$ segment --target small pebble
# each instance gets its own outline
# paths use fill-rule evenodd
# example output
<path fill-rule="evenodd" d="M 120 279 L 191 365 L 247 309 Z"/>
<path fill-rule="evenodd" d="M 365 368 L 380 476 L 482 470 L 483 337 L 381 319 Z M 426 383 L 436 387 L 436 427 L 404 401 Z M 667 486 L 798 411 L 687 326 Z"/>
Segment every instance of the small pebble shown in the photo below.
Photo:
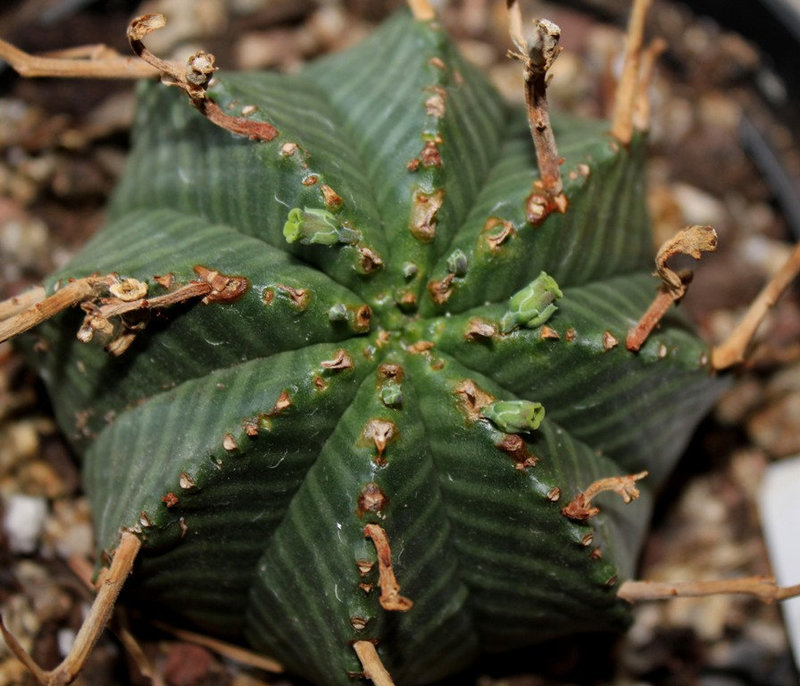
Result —
<path fill-rule="evenodd" d="M 47 515 L 47 503 L 45 498 L 13 493 L 7 500 L 4 522 L 4 529 L 8 539 L 8 545 L 11 552 L 18 554 L 29 554 L 35 551 L 40 536 L 43 530 L 45 519 Z"/>

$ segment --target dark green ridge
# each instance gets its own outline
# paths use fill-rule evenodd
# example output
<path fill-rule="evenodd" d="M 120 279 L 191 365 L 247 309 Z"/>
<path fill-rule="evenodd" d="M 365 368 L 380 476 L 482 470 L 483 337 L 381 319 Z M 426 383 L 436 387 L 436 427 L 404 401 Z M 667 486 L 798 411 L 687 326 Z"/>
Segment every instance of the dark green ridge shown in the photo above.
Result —
<path fill-rule="evenodd" d="M 357 247 L 307 246 L 287 243 L 281 231 L 291 208 L 325 208 L 322 184 L 328 184 L 344 201 L 334 214 L 362 234 L 362 243 L 387 260 L 389 247 L 385 240 L 372 192 L 352 143 L 343 137 L 335 115 L 313 84 L 301 76 L 255 73 L 219 75 L 212 93 L 223 108 L 256 105 L 278 129 L 281 135 L 269 142 L 254 142 L 231 134 L 209 123 L 187 103 L 182 93 L 153 84 L 141 90 L 133 147 L 125 174 L 114 195 L 109 211 L 111 220 L 122 220 L 128 212 L 144 207 L 172 209 L 217 223 L 227 224 L 282 251 L 295 254 L 351 289 L 369 288 L 358 268 Z M 300 146 L 291 154 L 286 154 L 285 144 Z M 118 231 L 125 225 L 122 221 L 115 222 Z"/>
<path fill-rule="evenodd" d="M 618 626 L 626 622 L 627 610 L 606 582 L 617 573 L 616 566 L 631 568 L 632 560 L 589 560 L 589 549 L 579 544 L 582 537 L 591 528 L 568 521 L 559 511 L 569 498 L 596 478 L 621 473 L 617 466 L 566 434 L 548 420 L 526 440 L 530 452 L 540 458 L 538 464 L 523 471 L 516 469 L 511 458 L 494 446 L 497 433 L 486 420 L 469 421 L 455 390 L 464 379 L 471 379 L 484 390 L 504 399 L 510 395 L 486 378 L 467 369 L 443 356 L 444 368 L 436 370 L 425 358 L 409 358 L 408 367 L 429 389 L 419 400 L 453 534 L 461 578 L 470 590 L 469 603 L 484 646 L 509 648 L 569 632 L 582 621 Z M 630 538 L 637 542 L 642 534 L 649 509 L 646 499 L 623 511 L 620 503 L 609 502 L 608 508 L 619 511 Z M 565 496 L 559 504 L 549 501 L 545 494 L 557 485 Z M 514 622 L 508 621 L 503 613 L 513 608 Z M 607 536 L 600 521 L 601 537 Z"/>
<path fill-rule="evenodd" d="M 82 441 L 103 430 L 110 413 L 119 413 L 145 399 L 183 382 L 250 359 L 265 358 L 279 352 L 327 341 L 338 341 L 354 335 L 347 322 L 330 322 L 327 310 L 340 303 L 354 310 L 365 305 L 358 296 L 284 253 L 232 229 L 168 210 L 141 210 L 127 215 L 121 222 L 96 236 L 64 270 L 51 279 L 115 271 L 150 282 L 150 295 L 166 292 L 153 281 L 153 276 L 174 273 L 178 285 L 198 278 L 192 267 L 200 264 L 227 274 L 246 276 L 251 286 L 235 303 L 186 304 L 153 315 L 145 330 L 119 359 L 104 353 L 100 343 L 83 344 L 75 338 L 82 314 L 77 311 L 35 330 L 33 336 L 48 340 L 48 351 L 30 351 L 48 384 L 68 391 L 53 399 L 61 426 L 75 428 L 79 412 L 88 409 L 92 415 L 83 418 L 72 440 Z M 307 301 L 298 305 L 277 285 L 306 290 Z"/>
<path fill-rule="evenodd" d="M 441 255 L 462 222 L 500 152 L 508 111 L 504 102 L 479 71 L 463 60 L 439 24 L 414 21 L 407 12 L 401 12 L 354 49 L 316 62 L 304 72 L 324 90 L 343 121 L 346 130 L 367 165 L 367 176 L 372 182 L 394 255 L 389 270 L 396 293 L 415 292 L 419 298 L 424 292 L 428 272 L 437 256 Z M 427 193 L 443 189 L 443 203 L 438 212 L 435 237 L 429 245 L 412 236 L 409 225 L 415 191 L 419 189 Z M 407 163 L 420 158 L 426 139 L 441 138 L 438 148 L 442 166 L 421 166 L 415 171 L 409 171 Z M 442 100 L 445 114 L 439 118 L 428 113 L 425 102 L 438 95 Z M 420 270 L 416 278 L 407 283 L 399 271 L 406 260 L 415 263 Z"/>
<path fill-rule="evenodd" d="M 347 683 L 346 672 L 360 670 L 346 647 L 354 640 L 375 638 L 388 645 L 391 641 L 404 650 L 413 644 L 415 660 L 409 663 L 390 652 L 387 666 L 403 681 L 415 682 L 427 675 L 442 675 L 466 663 L 477 652 L 477 636 L 464 613 L 468 593 L 459 580 L 456 559 L 450 545 L 450 524 L 443 506 L 431 455 L 425 449 L 426 441 L 411 378 L 402 381 L 403 403 L 399 409 L 388 408 L 380 401 L 380 367 L 378 374 L 367 377 L 310 471 L 259 563 L 259 576 L 251 595 L 252 608 L 248 621 L 248 639 L 267 654 L 281 651 L 290 666 L 327 683 Z M 366 594 L 358 584 L 378 582 L 377 564 L 365 577 L 358 573 L 357 560 L 376 561 L 375 545 L 364 538 L 364 526 L 371 521 L 386 529 L 402 594 L 411 597 L 415 604 L 409 613 L 383 611 L 378 603 L 379 587 Z M 393 422 L 393 436 L 384 451 L 385 464 L 376 464 L 378 449 L 364 437 L 364 428 L 373 419 Z M 388 498 L 381 512 L 364 512 L 358 505 L 363 485 L 374 482 Z M 432 637 L 442 630 L 459 633 L 461 649 L 450 656 L 441 656 Z M 354 629 L 348 620 L 353 615 L 369 621 L 364 629 Z M 304 619 L 299 625 L 295 619 L 299 614 Z"/>
<path fill-rule="evenodd" d="M 147 552 L 133 581 L 147 599 L 167 612 L 182 614 L 210 632 L 240 633 L 247 595 L 257 561 L 306 474 L 355 393 L 358 381 L 373 368 L 361 355 L 361 344 L 344 344 L 356 365 L 353 369 L 327 370 L 320 362 L 334 357 L 338 347 L 328 343 L 278 354 L 266 360 L 256 360 L 185 383 L 123 414 L 99 436 L 85 458 L 84 477 L 91 501 L 99 547 L 114 547 L 120 528 L 140 527 L 140 512 L 145 512 L 152 526 L 143 527 Z M 247 435 L 243 422 L 272 413 L 256 438 Z M 274 414 L 275 403 L 285 390 L 291 406 Z M 224 436 L 229 433 L 239 448 L 230 451 L 223 446 Z M 171 492 L 179 501 L 170 508 L 161 499 Z M 181 487 L 182 472 L 196 485 L 188 489 Z M 188 529 L 182 535 L 180 517 Z M 136 487 L 119 488 L 126 483 Z"/>
<path fill-rule="evenodd" d="M 541 338 L 542 328 L 519 329 L 506 335 L 468 340 L 465 336 L 470 320 L 477 318 L 498 325 L 506 308 L 500 304 L 475 308 L 461 314 L 419 322 L 418 336 L 436 342 L 436 350 L 452 355 L 467 367 L 492 378 L 499 385 L 521 397 L 543 403 L 549 415 L 579 439 L 608 455 L 629 472 L 649 468 L 653 483 L 662 481 L 681 453 L 689 436 L 678 428 L 694 417 L 707 411 L 727 381 L 713 377 L 708 369 L 708 347 L 686 330 L 687 324 L 677 313 L 669 315 L 637 355 L 625 350 L 625 335 L 648 305 L 657 283 L 648 273 L 600 280 L 586 286 L 564 289 L 564 298 L 555 301 L 559 309 L 546 324 L 560 336 L 558 340 Z M 604 332 L 610 332 L 618 341 L 614 348 L 604 349 Z M 575 331 L 575 340 L 568 341 L 568 331 Z M 670 401 L 680 397 L 678 407 Z"/>
<path fill-rule="evenodd" d="M 427 298 L 420 312 L 427 316 L 446 311 L 455 313 L 489 302 L 501 302 L 546 270 L 563 287 L 578 286 L 609 277 L 652 268 L 652 240 L 644 202 L 643 176 L 644 138 L 635 138 L 629 151 L 614 144 L 606 135 L 606 122 L 590 122 L 554 114 L 554 126 L 560 153 L 566 160 L 562 167 L 565 188 L 570 204 L 566 215 L 552 213 L 541 226 L 533 227 L 525 221 L 524 203 L 536 174 L 530 133 L 523 117 L 518 118 L 497 165 L 472 205 L 470 213 L 454 240 L 432 272 L 431 279 L 438 282 L 449 273 L 445 258 L 457 248 L 467 255 L 467 274 L 452 281 L 452 295 L 440 306 Z M 489 220 L 509 222 L 515 231 L 494 250 L 486 239 L 501 232 L 502 224 L 486 231 Z"/>

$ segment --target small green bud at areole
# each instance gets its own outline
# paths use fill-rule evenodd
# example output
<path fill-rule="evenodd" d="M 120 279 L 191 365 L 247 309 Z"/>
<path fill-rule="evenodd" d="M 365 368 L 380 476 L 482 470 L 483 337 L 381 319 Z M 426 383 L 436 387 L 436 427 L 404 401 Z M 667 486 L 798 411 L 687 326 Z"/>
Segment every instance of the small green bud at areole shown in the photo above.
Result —
<path fill-rule="evenodd" d="M 347 321 L 348 316 L 348 312 L 347 308 L 344 304 L 340 303 L 329 308 L 328 313 L 328 318 L 330 322 L 340 322 Z"/>
<path fill-rule="evenodd" d="M 468 263 L 466 254 L 460 249 L 456 249 L 447 259 L 447 265 L 448 271 L 458 277 L 462 277 L 466 274 Z"/>
<path fill-rule="evenodd" d="M 543 270 L 536 279 L 509 299 L 508 310 L 501 320 L 501 329 L 504 334 L 520 326 L 528 328 L 534 328 L 542 325 L 554 314 L 557 308 L 552 302 L 556 299 L 564 296 L 554 279 Z"/>
<path fill-rule="evenodd" d="M 418 273 L 418 269 L 417 265 L 412 262 L 405 262 L 402 266 L 402 273 L 405 279 L 410 280 Z"/>
<path fill-rule="evenodd" d="M 485 406 L 481 411 L 482 416 L 489 420 L 499 429 L 509 433 L 530 432 L 538 429 L 545 415 L 545 409 L 541 403 L 522 400 L 514 401 L 498 401 Z"/>
<path fill-rule="evenodd" d="M 354 229 L 340 226 L 335 216 L 327 210 L 310 208 L 294 208 L 289 211 L 283 230 L 284 238 L 290 243 L 315 244 L 331 246 L 338 243 L 347 244 L 356 243 L 359 239 L 359 233 Z"/>
<path fill-rule="evenodd" d="M 401 387 L 397 384 L 392 383 L 386 385 L 381 388 L 380 395 L 381 401 L 388 407 L 398 407 L 402 405 L 402 392 Z"/>

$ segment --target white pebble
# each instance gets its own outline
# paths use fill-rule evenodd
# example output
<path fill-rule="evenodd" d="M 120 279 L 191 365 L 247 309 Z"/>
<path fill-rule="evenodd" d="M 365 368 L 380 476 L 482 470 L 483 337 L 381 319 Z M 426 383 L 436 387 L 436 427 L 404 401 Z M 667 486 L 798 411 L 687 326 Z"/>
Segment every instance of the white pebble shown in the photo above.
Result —
<path fill-rule="evenodd" d="M 59 654 L 62 658 L 67 655 L 75 640 L 76 636 L 76 632 L 70 628 L 62 628 L 57 631 L 57 642 Z"/>
<path fill-rule="evenodd" d="M 47 503 L 45 497 L 37 497 L 20 494 L 13 494 L 7 499 L 4 523 L 4 529 L 6 533 L 10 552 L 17 554 L 28 554 L 34 552 L 37 546 L 38 540 L 42 533 L 47 512 Z"/>

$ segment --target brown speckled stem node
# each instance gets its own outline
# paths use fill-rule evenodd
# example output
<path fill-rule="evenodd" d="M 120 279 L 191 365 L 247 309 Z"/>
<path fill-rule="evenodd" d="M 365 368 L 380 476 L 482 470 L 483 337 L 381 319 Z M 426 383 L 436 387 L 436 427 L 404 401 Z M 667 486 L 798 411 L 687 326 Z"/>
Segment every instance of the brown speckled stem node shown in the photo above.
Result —
<path fill-rule="evenodd" d="M 114 608 L 116 600 L 141 548 L 141 540 L 132 532 L 124 532 L 122 536 L 108 571 L 100 587 L 88 615 L 84 621 L 67 656 L 54 670 L 46 671 L 39 666 L 8 630 L 0 618 L 0 630 L 10 650 L 30 671 L 38 683 L 47 686 L 61 686 L 71 683 L 77 676 L 96 642 L 102 633 Z"/>
<path fill-rule="evenodd" d="M 565 212 L 568 202 L 564 193 L 560 169 L 561 161 L 550 122 L 546 91 L 548 78 L 547 72 L 561 51 L 558 42 L 560 38 L 560 28 L 554 23 L 545 19 L 534 20 L 532 37 L 525 38 L 520 7 L 517 0 L 506 0 L 509 16 L 509 33 L 517 50 L 508 52 L 509 57 L 522 62 L 527 116 L 536 153 L 540 177 L 535 183 L 532 191 L 526 202 L 527 219 L 531 224 L 538 225 L 553 211 Z"/>
<path fill-rule="evenodd" d="M 394 686 L 394 682 L 380 659 L 374 644 L 370 641 L 363 640 L 354 642 L 353 647 L 361 663 L 364 670 L 364 675 L 371 680 L 375 686 Z"/>
<path fill-rule="evenodd" d="M 773 578 L 756 576 L 743 578 L 700 581 L 678 582 L 673 583 L 650 581 L 627 581 L 622 584 L 618 592 L 619 597 L 631 603 L 643 601 L 662 600 L 679 597 L 700 597 L 723 594 L 737 594 L 753 596 L 768 604 L 800 595 L 800 584 L 789 587 L 779 587 Z"/>

